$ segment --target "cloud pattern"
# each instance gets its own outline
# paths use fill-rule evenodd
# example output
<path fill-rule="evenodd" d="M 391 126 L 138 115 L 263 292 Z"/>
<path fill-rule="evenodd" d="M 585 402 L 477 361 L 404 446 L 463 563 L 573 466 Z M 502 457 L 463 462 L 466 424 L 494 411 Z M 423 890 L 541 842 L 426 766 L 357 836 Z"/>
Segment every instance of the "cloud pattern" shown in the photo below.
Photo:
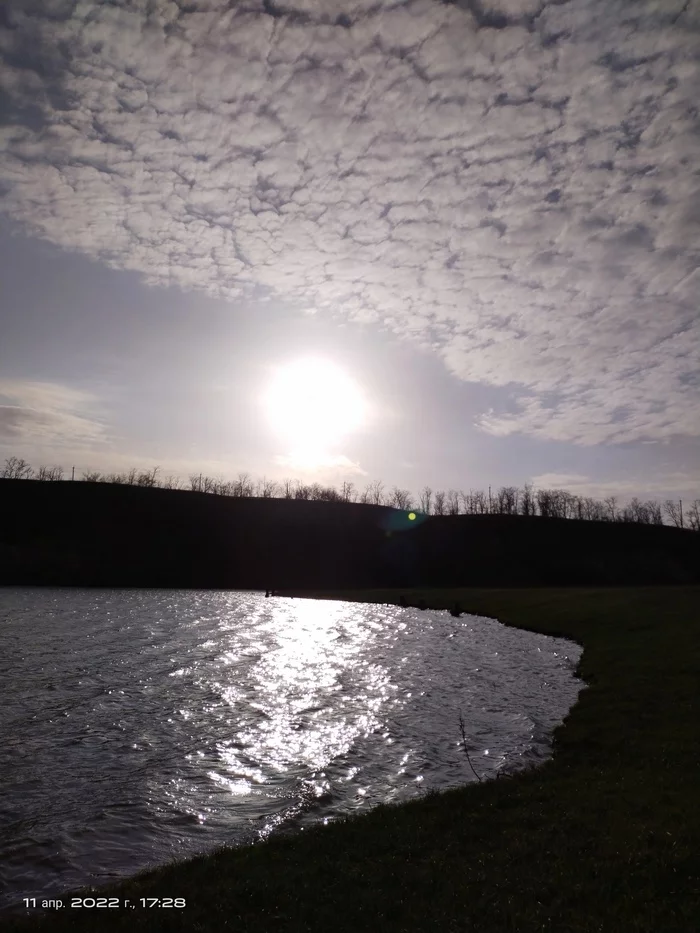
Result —
<path fill-rule="evenodd" d="M 564 489 L 574 495 L 586 497 L 590 496 L 602 500 L 609 496 L 615 496 L 627 500 L 633 496 L 650 497 L 657 500 L 679 495 L 692 500 L 696 497 L 697 479 L 697 472 L 675 470 L 668 472 L 653 479 L 646 477 L 629 475 L 622 479 L 600 481 L 581 474 L 568 474 L 546 473 L 533 476 L 531 480 L 534 489 Z"/>
<path fill-rule="evenodd" d="M 196 288 L 230 299 L 253 292 L 263 299 L 281 298 L 306 310 L 382 327 L 435 351 L 458 378 L 508 389 L 512 410 L 491 410 L 478 419 L 481 429 L 499 437 L 517 433 L 585 445 L 698 436 L 700 249 L 700 0 L 323 0 L 110 0 L 9 0 L 0 16 L 0 83 L 3 87 L 0 166 L 2 210 L 35 234 L 115 266 L 140 271 L 149 284 Z"/>
<path fill-rule="evenodd" d="M 0 380 L 0 447 L 12 444 L 12 453 L 24 453 L 23 444 L 32 444 L 35 450 L 38 443 L 52 448 L 69 446 L 73 449 L 87 448 L 91 450 L 98 449 L 108 441 L 103 424 L 90 413 L 95 401 L 90 394 L 53 383 L 22 380 Z"/>

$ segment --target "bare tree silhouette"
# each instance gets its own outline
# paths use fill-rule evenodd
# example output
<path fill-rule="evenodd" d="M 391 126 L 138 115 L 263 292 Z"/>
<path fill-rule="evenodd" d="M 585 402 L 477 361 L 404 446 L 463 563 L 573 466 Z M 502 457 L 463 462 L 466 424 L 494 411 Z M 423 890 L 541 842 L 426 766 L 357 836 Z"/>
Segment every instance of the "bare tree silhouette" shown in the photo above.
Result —
<path fill-rule="evenodd" d="M 54 465 L 53 467 L 40 466 L 36 474 L 36 479 L 43 481 L 63 481 L 64 473 L 63 467 Z"/>
<path fill-rule="evenodd" d="M 309 500 L 311 497 L 311 493 L 312 491 L 310 486 L 297 482 L 297 484 L 294 493 L 294 498 L 300 500 Z"/>
<path fill-rule="evenodd" d="M 388 504 L 398 509 L 407 510 L 412 507 L 412 503 L 411 494 L 409 490 L 399 488 L 394 486 L 389 497 Z"/>
<path fill-rule="evenodd" d="M 680 500 L 677 502 L 669 499 L 664 502 L 663 507 L 665 513 L 673 525 L 682 529 L 683 525 L 682 505 Z"/>
<path fill-rule="evenodd" d="M 286 479 L 280 482 L 266 478 L 254 481 L 247 472 L 240 472 L 234 481 L 200 473 L 189 474 L 189 489 L 221 496 L 275 498 L 383 505 L 405 510 L 416 508 L 425 514 L 434 516 L 500 514 L 597 521 L 629 522 L 664 525 L 664 515 L 672 526 L 700 532 L 700 499 L 695 499 L 683 514 L 683 501 L 667 500 L 663 503 L 634 497 L 623 507 L 619 507 L 617 497 L 612 495 L 602 500 L 574 495 L 565 489 L 534 489 L 530 483 L 521 488 L 515 486 L 501 486 L 494 495 L 470 488 L 468 493 L 454 489 L 434 491 L 427 485 L 419 492 L 417 507 L 410 491 L 396 486 L 386 493 L 382 481 L 374 480 L 358 495 L 353 482 L 343 482 L 341 489 L 319 483 L 305 484 L 298 480 Z M 84 482 L 134 485 L 179 490 L 185 488 L 180 477 L 171 475 L 159 480 L 160 466 L 140 470 L 133 468 L 125 473 L 105 473 L 85 468 L 81 477 Z M 13 456 L 6 459 L 0 477 L 8 479 L 32 479 L 43 481 L 59 481 L 65 479 L 62 466 L 40 466 L 36 473 L 25 459 Z"/>
<path fill-rule="evenodd" d="M 263 478 L 259 485 L 259 494 L 264 498 L 272 498 L 277 496 L 278 490 L 278 483 L 264 477 Z"/>
<path fill-rule="evenodd" d="M 164 489 L 182 489 L 180 477 L 170 475 L 164 479 L 162 484 Z"/>
<path fill-rule="evenodd" d="M 136 480 L 137 485 L 145 487 L 153 487 L 158 486 L 157 477 L 160 467 L 156 466 L 149 470 L 142 471 L 138 476 Z"/>
<path fill-rule="evenodd" d="M 431 510 L 433 492 L 431 488 L 427 485 L 421 490 L 419 498 L 421 511 L 426 514 L 430 514 Z"/>
<path fill-rule="evenodd" d="M 33 471 L 31 466 L 26 460 L 12 456 L 5 460 L 5 465 L 2 474 L 2 478 L 17 479 L 26 479 L 31 478 Z"/>
<path fill-rule="evenodd" d="M 236 497 L 252 497 L 253 493 L 253 483 L 250 476 L 247 472 L 239 472 L 233 488 L 233 495 Z"/>
<path fill-rule="evenodd" d="M 380 505 L 384 504 L 384 484 L 379 480 L 369 483 L 364 494 L 366 497 L 365 501 L 369 504 Z"/>
<path fill-rule="evenodd" d="M 446 493 L 441 490 L 435 492 L 434 498 L 433 515 L 442 515 L 446 514 Z"/>
<path fill-rule="evenodd" d="M 523 488 L 520 500 L 520 510 L 522 515 L 527 516 L 535 515 L 536 511 L 536 503 L 532 485 L 530 484 L 526 484 Z"/>

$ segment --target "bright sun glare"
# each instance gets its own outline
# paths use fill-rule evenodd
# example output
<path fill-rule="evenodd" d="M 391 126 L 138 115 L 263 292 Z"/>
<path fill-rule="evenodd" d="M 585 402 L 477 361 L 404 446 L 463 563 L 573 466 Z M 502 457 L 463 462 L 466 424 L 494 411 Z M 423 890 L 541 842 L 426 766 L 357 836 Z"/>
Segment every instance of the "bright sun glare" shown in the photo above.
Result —
<path fill-rule="evenodd" d="M 365 404 L 359 387 L 337 365 L 323 359 L 307 358 L 284 365 L 276 371 L 264 399 L 265 406 L 271 427 L 282 438 L 291 445 L 298 459 L 313 467 L 326 456 L 330 446 L 363 423 L 365 416 Z"/>

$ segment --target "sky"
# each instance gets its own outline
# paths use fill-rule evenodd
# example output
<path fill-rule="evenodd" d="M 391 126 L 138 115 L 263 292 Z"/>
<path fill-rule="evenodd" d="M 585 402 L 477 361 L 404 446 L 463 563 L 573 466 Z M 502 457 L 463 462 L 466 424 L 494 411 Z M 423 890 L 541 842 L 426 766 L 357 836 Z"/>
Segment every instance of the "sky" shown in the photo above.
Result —
<path fill-rule="evenodd" d="M 530 482 L 592 496 L 700 497 L 700 0 L 244 0 L 6 0 L 0 9 L 0 460 L 13 455 L 41 464 L 105 471 L 159 465 L 164 474 L 250 475 L 338 484 L 474 489 Z"/>

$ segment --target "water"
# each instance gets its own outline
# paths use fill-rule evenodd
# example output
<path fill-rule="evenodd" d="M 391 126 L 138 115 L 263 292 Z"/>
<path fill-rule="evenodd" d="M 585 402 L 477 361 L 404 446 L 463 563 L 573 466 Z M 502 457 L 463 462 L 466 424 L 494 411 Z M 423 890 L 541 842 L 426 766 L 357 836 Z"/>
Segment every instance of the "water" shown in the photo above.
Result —
<path fill-rule="evenodd" d="M 49 897 L 79 886 L 102 884 L 178 857 L 267 837 L 271 832 L 329 819 L 382 802 L 410 799 L 428 788 L 445 788 L 476 780 L 461 746 L 459 715 L 463 716 L 471 762 L 483 779 L 539 762 L 549 757 L 551 732 L 572 706 L 583 683 L 572 675 L 582 649 L 570 642 L 508 628 L 491 619 L 387 606 L 260 596 L 252 592 L 151 590 L 8 589 L 0 590 L 0 909 L 18 905 L 22 897 Z"/>

